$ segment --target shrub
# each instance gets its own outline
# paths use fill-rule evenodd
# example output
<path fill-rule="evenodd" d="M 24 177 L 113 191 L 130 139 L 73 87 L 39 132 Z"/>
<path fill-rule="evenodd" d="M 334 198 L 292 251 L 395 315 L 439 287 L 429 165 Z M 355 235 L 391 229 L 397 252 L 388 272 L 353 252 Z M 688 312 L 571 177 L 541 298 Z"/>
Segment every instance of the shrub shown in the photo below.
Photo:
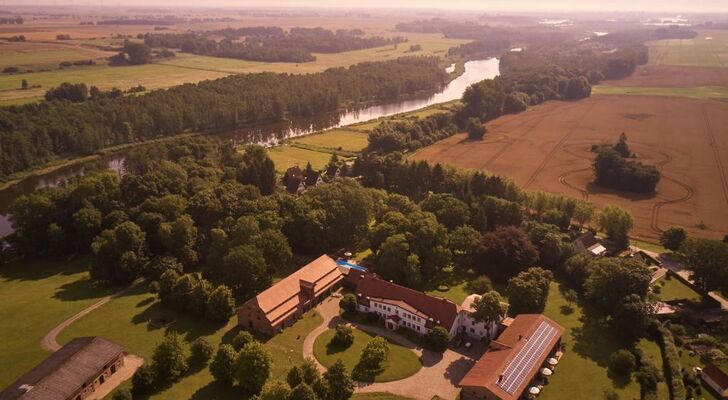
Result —
<path fill-rule="evenodd" d="M 155 349 L 152 358 L 155 371 L 158 378 L 162 381 L 172 380 L 178 378 L 188 370 L 188 358 L 189 351 L 187 345 L 180 335 L 175 332 L 170 332 L 165 337 L 161 343 Z"/>
<path fill-rule="evenodd" d="M 193 341 L 190 346 L 191 354 L 191 358 L 192 362 L 198 365 L 206 366 L 214 354 L 215 350 L 212 344 L 207 340 L 201 337 Z"/>
<path fill-rule="evenodd" d="M 235 377 L 238 384 L 245 392 L 258 394 L 270 376 L 273 361 L 269 350 L 256 340 L 245 345 L 237 356 L 235 363 Z"/>
<path fill-rule="evenodd" d="M 374 370 L 380 368 L 382 363 L 387 359 L 389 352 L 389 344 L 385 338 L 381 337 L 375 337 L 368 342 L 362 352 L 360 358 L 360 364 L 365 368 Z"/>
<path fill-rule="evenodd" d="M 635 356 L 629 350 L 621 349 L 614 353 L 610 357 L 609 370 L 617 375 L 625 377 L 629 377 L 635 369 L 637 365 L 637 361 Z"/>
<path fill-rule="evenodd" d="M 441 326 L 437 326 L 428 333 L 427 337 L 427 341 L 433 351 L 443 352 L 446 349 L 449 341 L 449 334 L 447 330 Z"/>
<path fill-rule="evenodd" d="M 350 313 L 355 312 L 357 307 L 357 300 L 354 294 L 349 293 L 349 294 L 344 295 L 341 299 L 339 303 L 340 308 L 345 312 Z"/>
<path fill-rule="evenodd" d="M 478 294 L 483 294 L 492 290 L 493 290 L 492 282 L 490 278 L 484 275 L 482 275 L 467 283 L 467 288 L 470 292 Z"/>
<path fill-rule="evenodd" d="M 472 140 L 481 140 L 484 136 L 486 132 L 486 129 L 479 119 L 475 118 L 469 118 L 467 124 L 466 129 L 468 134 L 468 138 Z"/>
<path fill-rule="evenodd" d="M 681 227 L 671 227 L 663 232 L 660 236 L 660 243 L 666 248 L 673 251 L 677 251 L 680 247 L 687 237 L 687 233 L 685 229 Z"/>
<path fill-rule="evenodd" d="M 236 334 L 232 341 L 232 345 L 235 350 L 239 351 L 247 344 L 255 340 L 252 334 L 247 331 L 242 330 Z"/>
<path fill-rule="evenodd" d="M 144 364 L 137 369 L 132 377 L 132 391 L 135 396 L 144 396 L 153 393 L 157 387 L 157 378 L 155 369 L 149 364 Z"/>
<path fill-rule="evenodd" d="M 115 391 L 111 399 L 112 400 L 132 400 L 132 394 L 130 390 L 125 388 L 123 389 L 119 389 Z"/>
<path fill-rule="evenodd" d="M 656 391 L 658 383 L 662 381 L 662 377 L 658 368 L 651 358 L 643 358 L 641 361 L 641 365 L 635 376 L 642 386 L 644 391 L 651 392 Z"/>
<path fill-rule="evenodd" d="M 234 369 L 237 353 L 231 345 L 225 344 L 221 344 L 214 358 L 209 367 L 211 374 L 216 381 L 230 386 L 234 380 L 234 375 L 235 369 Z"/>
<path fill-rule="evenodd" d="M 336 332 L 334 336 L 331 340 L 331 344 L 337 347 L 347 348 L 353 344 L 354 340 L 353 328 L 343 324 L 340 324 L 335 327 Z"/>

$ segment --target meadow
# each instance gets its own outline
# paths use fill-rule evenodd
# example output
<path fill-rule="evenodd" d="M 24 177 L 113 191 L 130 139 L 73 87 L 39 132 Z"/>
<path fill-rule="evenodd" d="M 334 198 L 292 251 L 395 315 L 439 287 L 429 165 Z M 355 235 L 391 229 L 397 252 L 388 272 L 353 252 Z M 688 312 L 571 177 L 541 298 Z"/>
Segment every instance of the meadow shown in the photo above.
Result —
<path fill-rule="evenodd" d="M 700 66 L 723 67 L 728 66 L 728 32 L 722 31 L 701 30 L 695 38 L 691 39 L 682 39 L 653 41 L 649 43 L 650 59 L 650 63 L 660 65 L 664 64 L 673 65 Z"/>

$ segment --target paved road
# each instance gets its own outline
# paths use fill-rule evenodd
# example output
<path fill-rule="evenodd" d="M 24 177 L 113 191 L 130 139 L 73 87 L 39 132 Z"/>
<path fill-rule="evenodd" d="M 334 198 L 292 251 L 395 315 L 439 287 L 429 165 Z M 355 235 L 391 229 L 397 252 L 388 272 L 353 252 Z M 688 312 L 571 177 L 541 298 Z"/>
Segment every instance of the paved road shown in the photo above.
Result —
<path fill-rule="evenodd" d="M 129 286 L 108 296 L 101 298 L 100 300 L 74 315 L 59 324 L 46 334 L 42 339 L 40 344 L 42 348 L 54 352 L 62 347 L 57 341 L 57 336 L 66 328 L 76 321 L 107 303 L 112 299 L 123 295 L 143 282 L 143 279 L 138 279 Z"/>
<path fill-rule="evenodd" d="M 380 392 L 387 392 L 416 399 L 429 400 L 436 396 L 446 399 L 456 399 L 459 392 L 457 384 L 474 363 L 473 359 L 449 349 L 442 354 L 418 348 L 415 344 L 392 331 L 383 328 L 348 322 L 362 330 L 386 337 L 399 344 L 410 349 L 419 356 L 424 366 L 417 373 L 407 378 L 397 381 L 381 383 L 357 382 L 355 391 L 363 393 Z M 339 315 L 338 298 L 330 297 L 317 306 L 317 311 L 322 315 L 324 322 L 308 334 L 303 343 L 303 356 L 312 358 L 322 371 L 326 369 L 313 356 L 313 345 L 317 336 L 340 323 L 346 322 Z"/>

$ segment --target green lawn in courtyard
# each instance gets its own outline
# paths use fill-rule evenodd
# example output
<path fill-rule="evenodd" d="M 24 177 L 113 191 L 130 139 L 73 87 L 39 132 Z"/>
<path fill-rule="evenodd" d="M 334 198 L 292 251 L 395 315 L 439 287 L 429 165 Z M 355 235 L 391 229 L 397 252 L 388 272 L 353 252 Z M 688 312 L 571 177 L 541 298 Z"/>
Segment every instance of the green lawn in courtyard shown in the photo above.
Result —
<path fill-rule="evenodd" d="M 703 298 L 700 293 L 697 292 L 677 278 L 668 275 L 655 283 L 656 284 L 661 284 L 660 292 L 658 296 L 662 301 L 683 300 L 688 300 L 697 304 L 701 302 Z"/>
<path fill-rule="evenodd" d="M 113 289 L 96 285 L 89 278 L 87 258 L 77 258 L 73 260 L 23 260 L 0 266 L 0 388 L 4 388 L 25 373 L 50 354 L 41 348 L 40 342 L 44 335 L 59 323 L 113 291 Z"/>
<path fill-rule="evenodd" d="M 574 305 L 574 311 L 569 313 L 564 309 L 568 304 L 560 290 L 558 283 L 552 282 L 546 307 L 545 314 L 565 328 L 562 341 L 565 345 L 566 350 L 556 371 L 539 397 L 540 400 L 582 399 L 586 395 L 592 398 L 601 398 L 603 392 L 608 389 L 613 389 L 618 393 L 621 399 L 639 399 L 641 390 L 639 384 L 633 380 L 626 382 L 614 380 L 608 376 L 607 368 L 610 355 L 621 347 L 617 339 L 610 334 L 608 328 L 599 320 L 586 317 L 580 305 Z"/>
<path fill-rule="evenodd" d="M 360 355 L 367 342 L 375 336 L 358 329 L 354 328 L 354 342 L 350 347 L 343 349 L 329 345 L 329 344 L 335 333 L 334 329 L 327 330 L 317 338 L 314 344 L 314 355 L 322 365 L 328 367 L 341 358 L 349 371 L 352 371 L 359 362 Z M 384 362 L 382 370 L 374 377 L 374 382 L 386 382 L 399 380 L 411 376 L 421 369 L 422 365 L 417 355 L 411 350 L 390 341 L 390 351 L 387 361 Z"/>

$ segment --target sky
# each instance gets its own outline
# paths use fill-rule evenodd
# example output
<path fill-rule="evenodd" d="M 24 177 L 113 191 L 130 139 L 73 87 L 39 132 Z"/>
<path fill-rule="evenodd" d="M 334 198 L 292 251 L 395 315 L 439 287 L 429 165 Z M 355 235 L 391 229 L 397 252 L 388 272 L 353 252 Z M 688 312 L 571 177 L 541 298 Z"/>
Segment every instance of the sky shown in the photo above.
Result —
<path fill-rule="evenodd" d="M 368 0 L 364 1 L 360 0 L 0 0 L 0 5 L 21 4 L 28 5 L 35 4 L 66 5 L 143 6 L 161 6 L 238 7 L 340 7 L 377 8 L 381 7 L 457 9 L 531 11 L 598 11 L 602 10 L 619 11 L 684 12 L 719 12 L 728 13 L 728 0 L 603 0 L 599 1 L 591 0 Z"/>

